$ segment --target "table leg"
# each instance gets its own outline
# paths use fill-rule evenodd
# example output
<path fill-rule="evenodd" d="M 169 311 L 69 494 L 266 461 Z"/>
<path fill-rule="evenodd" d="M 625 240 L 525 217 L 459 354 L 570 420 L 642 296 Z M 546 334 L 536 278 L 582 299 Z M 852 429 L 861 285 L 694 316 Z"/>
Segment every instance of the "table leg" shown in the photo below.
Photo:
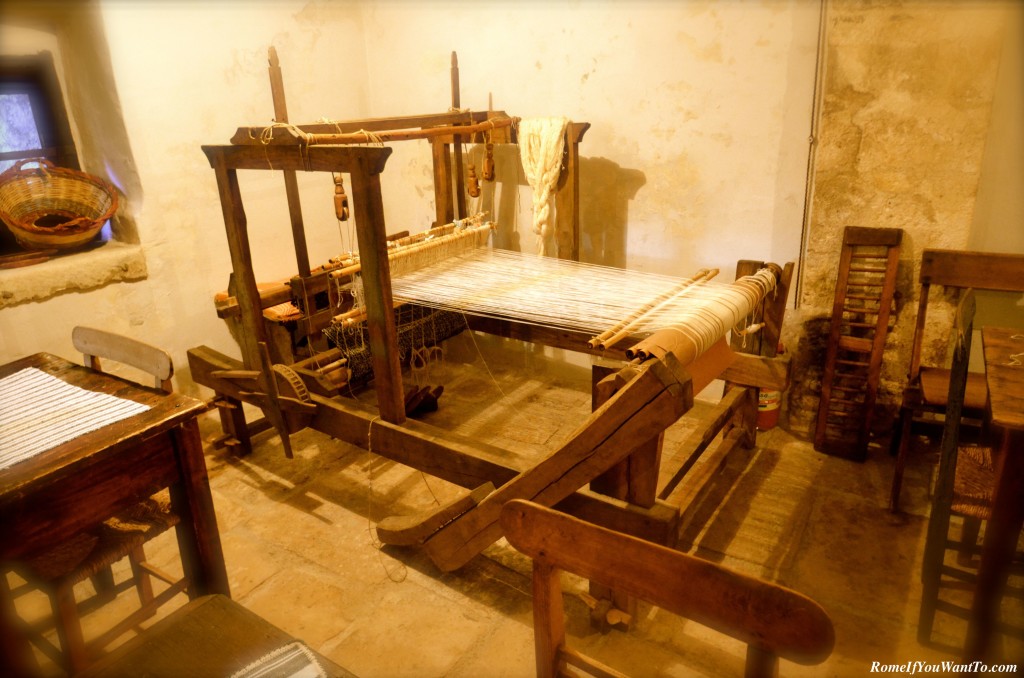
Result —
<path fill-rule="evenodd" d="M 1001 599 L 1006 585 L 1010 566 L 1024 519 L 1024 447 L 1024 431 L 1011 429 L 1004 432 L 996 470 L 997 480 L 993 498 L 992 511 L 986 530 L 965 647 L 965 660 L 970 661 L 985 661 L 992 637 L 999 620 Z"/>
<path fill-rule="evenodd" d="M 0 667 L 5 667 L 5 675 L 17 678 L 32 676 L 38 674 L 38 666 L 33 659 L 31 645 L 21 629 L 22 624 L 17 613 L 7 579 L 7 572 L 0 569 L 0 628 Z"/>
<path fill-rule="evenodd" d="M 194 417 L 171 432 L 176 453 L 181 481 L 171 488 L 172 503 L 181 520 L 177 530 L 179 547 L 184 570 L 190 581 L 190 598 L 217 593 L 230 597 L 229 586 L 197 421 Z"/>

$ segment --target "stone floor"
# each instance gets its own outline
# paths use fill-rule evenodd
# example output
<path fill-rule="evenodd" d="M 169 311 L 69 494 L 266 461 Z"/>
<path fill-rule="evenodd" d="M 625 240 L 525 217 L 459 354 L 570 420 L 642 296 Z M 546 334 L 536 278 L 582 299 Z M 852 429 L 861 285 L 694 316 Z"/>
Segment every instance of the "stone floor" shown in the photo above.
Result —
<path fill-rule="evenodd" d="M 307 429 L 293 436 L 295 459 L 285 459 L 279 439 L 264 433 L 250 458 L 234 459 L 208 445 L 207 460 L 233 598 L 361 677 L 533 676 L 529 561 L 501 540 L 456 573 L 441 573 L 417 550 L 381 546 L 372 527 L 385 516 L 423 511 L 456 495 L 456 487 Z M 738 450 L 683 529 L 684 547 L 704 558 L 784 584 L 817 600 L 831 614 L 836 630 L 836 650 L 822 666 L 805 667 L 783 662 L 780 675 L 849 676 L 867 674 L 872 664 L 953 660 L 964 635 L 965 622 L 939 613 L 932 646 L 916 642 L 920 562 L 927 513 L 928 455 L 913 457 L 904 488 L 904 512 L 895 516 L 886 510 L 892 463 L 887 453 L 875 449 L 866 463 L 858 464 L 816 453 L 811 445 L 777 428 L 760 434 L 755 450 Z M 448 344 L 446 358 L 414 377 L 423 383 L 446 384 L 440 410 L 424 418 L 432 424 L 524 454 L 541 454 L 566 438 L 590 410 L 588 363 L 566 365 L 558 352 L 490 339 L 483 348 L 466 334 Z M 715 676 L 743 674 L 744 646 L 694 623 L 642 604 L 634 631 L 600 633 L 590 629 L 582 581 L 567 580 L 567 629 L 576 648 L 616 668 L 640 676 Z M 701 402 L 666 434 L 664 450 L 668 465 L 679 444 L 710 406 Z M 173 569 L 178 563 L 173 535 L 165 535 L 149 548 L 153 560 Z M 133 601 L 128 594 L 87 620 L 87 635 Z M 1004 638 L 1000 659 L 1024 664 L 1024 643 Z M 25 617 L 42 615 L 43 601 L 30 596 L 18 601 Z M 208 443 L 220 433 L 213 415 L 201 422 Z M 1020 601 L 1006 600 L 1004 614 L 1024 618 Z"/>

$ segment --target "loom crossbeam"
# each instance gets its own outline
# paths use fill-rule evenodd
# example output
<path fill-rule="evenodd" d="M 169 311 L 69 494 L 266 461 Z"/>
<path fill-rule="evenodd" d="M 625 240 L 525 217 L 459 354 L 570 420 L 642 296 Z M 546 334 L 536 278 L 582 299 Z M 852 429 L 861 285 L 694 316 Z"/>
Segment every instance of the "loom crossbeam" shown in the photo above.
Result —
<path fill-rule="evenodd" d="M 515 143 L 514 129 L 510 123 L 514 118 L 501 111 L 447 111 L 449 112 L 403 116 L 322 122 L 289 126 L 248 126 L 238 128 L 230 140 L 233 145 L 260 145 L 265 143 L 266 129 L 273 128 L 273 138 L 270 143 L 293 144 L 307 134 L 322 137 L 329 135 L 364 135 L 359 139 L 352 138 L 340 143 L 366 143 L 376 138 L 389 141 L 396 140 L 408 140 L 414 137 L 396 136 L 402 132 L 430 130 L 439 136 L 453 137 L 457 134 L 477 134 L 481 131 L 494 131 L 490 136 L 493 143 Z M 489 120 L 502 121 L 492 128 Z M 482 128 L 475 133 L 472 129 L 476 127 Z M 476 139 L 469 139 L 470 143 L 477 143 Z M 448 143 L 452 143 L 452 139 L 443 139 Z"/>

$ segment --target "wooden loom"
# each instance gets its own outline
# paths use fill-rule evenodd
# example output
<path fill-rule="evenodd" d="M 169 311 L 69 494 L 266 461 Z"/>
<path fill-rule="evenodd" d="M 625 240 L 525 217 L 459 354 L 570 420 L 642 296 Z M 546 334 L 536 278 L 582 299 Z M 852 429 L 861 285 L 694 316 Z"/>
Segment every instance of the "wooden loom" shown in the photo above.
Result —
<path fill-rule="evenodd" d="M 774 357 L 792 266 L 775 268 L 778 292 L 765 309 L 762 355 L 743 355 L 730 350 L 723 337 L 706 353 L 679 358 L 684 352 L 669 334 L 648 339 L 651 350 L 628 361 L 620 348 L 602 350 L 587 343 L 591 336 L 499 318 L 468 317 L 472 329 L 602 356 L 595 370 L 595 410 L 565 445 L 539 462 L 405 418 L 380 182 L 391 148 L 339 145 L 365 139 L 365 130 L 382 139 L 426 138 L 432 143 L 438 223 L 447 223 L 459 200 L 453 195 L 449 145 L 458 148 L 460 136 L 483 142 L 476 131 L 489 114 L 451 112 L 442 114 L 281 127 L 240 129 L 229 144 L 202 147 L 216 175 L 231 258 L 242 361 L 235 360 L 205 346 L 188 351 L 193 380 L 214 390 L 224 402 L 259 404 L 289 450 L 287 434 L 306 426 L 471 490 L 460 499 L 423 516 L 391 518 L 377 530 L 384 543 L 423 545 L 440 569 L 454 570 L 502 535 L 498 516 L 505 501 L 520 497 L 558 508 L 611 528 L 663 544 L 674 545 L 681 517 L 733 448 L 754 445 L 757 387 L 783 391 L 788 381 L 788 362 Z M 350 178 L 378 408 L 347 398 L 319 366 L 336 362 L 329 348 L 286 364 L 272 358 L 263 310 L 285 297 L 279 289 L 273 295 L 259 289 L 253 273 L 246 219 L 237 176 L 239 169 L 280 171 L 284 174 L 299 272 L 286 287 L 309 321 L 319 314 L 313 296 L 329 291 L 330 270 L 309 268 L 295 178 L 296 171 L 344 173 Z M 705 427 L 689 441 L 690 454 L 663 487 L 658 485 L 661 434 L 692 407 L 694 394 L 717 377 L 733 384 Z M 570 128 L 559 194 L 559 252 L 563 257 L 577 254 L 578 144 L 588 125 L 579 122 Z M 275 87 L 278 121 L 282 123 L 283 99 Z M 515 142 L 514 127 L 506 127 L 505 142 Z"/>

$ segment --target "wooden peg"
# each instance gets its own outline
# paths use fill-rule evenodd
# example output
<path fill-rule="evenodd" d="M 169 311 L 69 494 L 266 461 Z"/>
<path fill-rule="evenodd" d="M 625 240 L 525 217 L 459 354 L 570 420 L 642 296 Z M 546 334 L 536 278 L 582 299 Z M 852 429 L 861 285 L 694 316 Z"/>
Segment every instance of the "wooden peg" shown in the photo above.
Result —
<path fill-rule="evenodd" d="M 482 168 L 482 177 L 485 181 L 492 182 L 495 178 L 495 169 L 493 155 L 493 143 L 487 142 L 485 145 L 485 156 Z"/>
<path fill-rule="evenodd" d="M 474 198 L 479 197 L 481 192 L 478 178 L 476 174 L 475 166 L 472 162 L 468 164 L 468 169 L 467 192 L 469 196 Z"/>
<path fill-rule="evenodd" d="M 347 221 L 349 217 L 349 212 L 348 199 L 344 189 L 343 180 L 343 175 L 340 173 L 332 173 L 335 186 L 334 195 L 334 201 L 336 216 L 339 221 Z"/>

